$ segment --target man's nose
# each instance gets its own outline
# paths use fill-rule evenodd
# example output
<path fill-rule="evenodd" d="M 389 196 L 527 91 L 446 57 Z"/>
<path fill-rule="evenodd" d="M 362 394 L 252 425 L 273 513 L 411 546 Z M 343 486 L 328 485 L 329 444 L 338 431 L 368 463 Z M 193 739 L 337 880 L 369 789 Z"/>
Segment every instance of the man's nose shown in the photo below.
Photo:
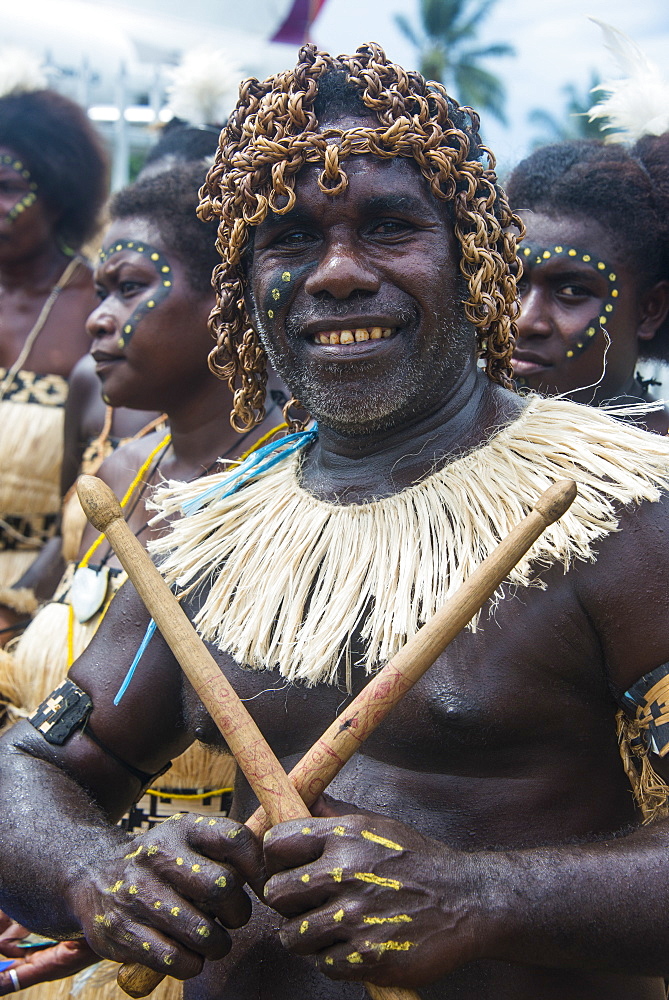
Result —
<path fill-rule="evenodd" d="M 338 243 L 329 247 L 309 275 L 305 283 L 305 290 L 312 296 L 327 294 L 337 299 L 345 299 L 358 292 L 375 293 L 380 289 L 380 278 L 365 262 L 361 254 L 357 249 Z"/>
<path fill-rule="evenodd" d="M 552 331 L 550 316 L 545 297 L 541 289 L 530 286 L 522 297 L 520 315 L 517 321 L 517 325 L 519 338 L 542 337 L 549 337 Z"/>

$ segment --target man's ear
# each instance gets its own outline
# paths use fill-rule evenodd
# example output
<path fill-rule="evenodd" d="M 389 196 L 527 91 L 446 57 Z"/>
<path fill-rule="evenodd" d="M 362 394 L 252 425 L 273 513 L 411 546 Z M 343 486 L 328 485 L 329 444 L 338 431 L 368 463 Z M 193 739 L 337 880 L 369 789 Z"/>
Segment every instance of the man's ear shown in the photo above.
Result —
<path fill-rule="evenodd" d="M 640 305 L 640 320 L 636 336 L 641 340 L 651 340 L 669 313 L 669 280 L 662 280 L 654 285 L 642 294 Z"/>

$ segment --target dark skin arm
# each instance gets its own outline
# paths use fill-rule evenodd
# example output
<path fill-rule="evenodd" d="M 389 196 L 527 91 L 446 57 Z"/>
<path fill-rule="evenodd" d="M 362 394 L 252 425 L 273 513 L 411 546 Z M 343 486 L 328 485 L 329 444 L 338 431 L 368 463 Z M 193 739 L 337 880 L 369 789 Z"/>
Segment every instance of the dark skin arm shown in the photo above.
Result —
<path fill-rule="evenodd" d="M 250 833 L 237 823 L 182 815 L 132 839 L 112 824 L 141 793 L 140 782 L 82 733 L 75 734 L 62 748 L 50 745 L 27 723 L 20 723 L 5 736 L 0 761 L 0 780 L 4 800 L 24 801 L 23 790 L 29 786 L 32 794 L 25 807 L 0 818 L 2 853 L 6 860 L 2 906 L 20 922 L 49 936 L 62 938 L 83 935 L 97 954 L 120 961 L 138 961 L 181 979 L 197 974 L 205 960 L 224 956 L 231 945 L 227 930 L 247 922 L 251 905 L 242 885 L 248 879 L 258 885 L 262 875 L 259 846 Z M 95 707 L 88 723 L 99 739 L 135 768 L 154 774 L 191 742 L 181 715 L 181 673 L 159 635 L 151 643 L 137 675 L 118 709 L 111 703 L 147 625 L 147 614 L 133 589 L 127 585 L 115 600 L 93 642 L 71 671 L 71 678 L 91 695 Z M 18 856 L 22 864 L 9 863 Z"/>
<path fill-rule="evenodd" d="M 662 977 L 669 973 L 669 925 L 667 921 L 669 821 L 662 821 L 592 842 L 516 850 L 462 852 L 391 819 L 338 804 L 323 810 L 340 816 L 285 824 L 272 830 L 264 842 L 265 864 L 271 877 L 265 889 L 265 900 L 288 918 L 282 932 L 283 945 L 300 955 L 312 955 L 321 971 L 334 979 L 369 980 L 382 985 L 418 986 L 433 982 L 470 960 L 487 959 L 547 967 Z M 669 591 L 669 558 L 665 502 L 627 510 L 622 516 L 623 529 L 600 542 L 598 561 L 572 569 L 574 598 L 586 610 L 601 644 L 603 664 L 613 688 L 621 692 L 637 679 L 669 658 L 666 595 Z"/>

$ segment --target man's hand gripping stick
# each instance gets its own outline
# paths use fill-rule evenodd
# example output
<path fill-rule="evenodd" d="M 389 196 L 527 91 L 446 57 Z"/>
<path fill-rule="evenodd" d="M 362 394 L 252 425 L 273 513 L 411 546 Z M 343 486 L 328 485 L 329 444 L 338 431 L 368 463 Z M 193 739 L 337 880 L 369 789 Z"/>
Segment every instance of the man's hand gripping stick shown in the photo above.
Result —
<path fill-rule="evenodd" d="M 261 804 L 246 824 L 258 835 L 276 823 L 309 816 L 308 808 L 346 762 L 484 604 L 544 530 L 567 510 L 576 495 L 576 485 L 568 479 L 550 486 L 521 524 L 517 525 L 452 598 L 425 624 L 369 683 L 287 776 L 262 734 L 197 633 L 147 553 L 126 525 L 120 505 L 111 490 L 97 478 L 85 475 L 78 480 L 79 499 L 91 523 L 107 537 L 129 577 L 199 697 L 216 724 Z M 147 996 L 164 976 L 138 964 L 121 966 L 118 983 L 131 997 Z M 419 1000 L 413 991 L 366 984 L 372 1000 Z"/>

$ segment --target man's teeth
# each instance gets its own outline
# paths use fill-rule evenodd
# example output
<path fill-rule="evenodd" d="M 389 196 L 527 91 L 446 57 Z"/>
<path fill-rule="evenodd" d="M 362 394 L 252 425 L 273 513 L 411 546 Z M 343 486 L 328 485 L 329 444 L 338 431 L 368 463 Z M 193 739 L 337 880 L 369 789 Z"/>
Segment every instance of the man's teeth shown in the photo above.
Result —
<path fill-rule="evenodd" d="M 361 328 L 353 330 L 346 329 L 341 331 L 323 332 L 316 334 L 315 339 L 315 343 L 323 345 L 333 345 L 357 343 L 369 340 L 389 339 L 393 333 L 392 328 L 372 327 L 374 328 Z"/>

